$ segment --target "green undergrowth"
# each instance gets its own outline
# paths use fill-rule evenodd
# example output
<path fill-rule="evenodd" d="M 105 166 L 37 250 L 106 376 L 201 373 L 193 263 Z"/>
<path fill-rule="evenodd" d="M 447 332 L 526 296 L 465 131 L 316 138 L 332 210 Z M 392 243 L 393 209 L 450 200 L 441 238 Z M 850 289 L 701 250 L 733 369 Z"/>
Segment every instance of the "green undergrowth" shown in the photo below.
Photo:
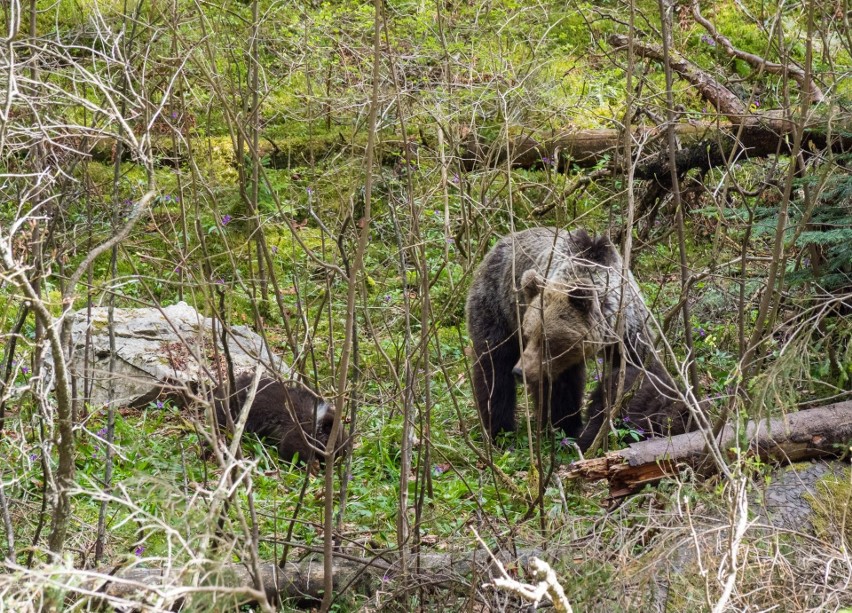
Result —
<path fill-rule="evenodd" d="M 441 549 L 470 548 L 472 526 L 480 526 L 483 517 L 499 517 L 506 527 L 495 532 L 534 542 L 541 530 L 556 531 L 575 521 L 595 521 L 605 491 L 546 487 L 542 501 L 531 507 L 541 477 L 530 461 L 526 436 L 511 437 L 492 453 L 495 464 L 525 496 L 519 497 L 483 464 L 462 433 L 481 453 L 485 451 L 469 384 L 470 363 L 463 308 L 471 267 L 453 236 L 447 237 L 442 199 L 434 193 L 419 203 L 422 264 L 429 275 L 432 325 L 429 348 L 431 417 L 428 431 L 422 423 L 427 382 L 421 365 L 414 379 L 415 435 L 411 498 L 428 478 L 420 529 Z M 377 547 L 395 546 L 401 446 L 406 312 L 410 314 L 411 343 L 418 343 L 423 310 L 421 269 L 408 254 L 403 271 L 399 239 L 412 227 L 401 190 L 408 179 L 384 167 L 379 173 L 372 233 L 359 293 L 359 370 L 357 433 L 343 523 L 345 537 Z M 122 411 L 116 421 L 116 451 L 113 489 L 124 497 L 109 506 L 107 559 L 188 556 L 199 544 L 192 526 L 208 521 L 208 497 L 220 475 L 214 462 L 202 460 L 198 435 L 183 407 L 169 406 Z M 305 368 L 314 387 L 331 398 L 337 390 L 330 364 L 339 356 L 343 327 L 345 282 L 339 275 L 328 275 L 302 245 L 320 259 L 341 265 L 340 248 L 308 214 L 311 209 L 331 223 L 337 206 L 358 194 L 353 159 L 334 180 L 320 170 L 271 171 L 286 217 L 269 208 L 261 211 L 264 231 L 282 287 L 282 302 L 299 337 L 310 330 L 313 355 Z M 123 286 L 119 306 L 136 306 L 143 300 L 173 303 L 181 287 L 185 298 L 209 313 L 211 296 L 204 290 L 204 266 L 211 272 L 211 288 L 224 287 L 229 321 L 254 325 L 252 271 L 256 264 L 247 217 L 229 209 L 187 202 L 188 210 L 199 211 L 191 226 L 202 229 L 210 259 L 186 265 L 170 241 L 181 236 L 180 201 L 160 196 L 142 230 L 131 237 L 133 257 L 119 259 L 119 274 L 135 280 Z M 306 473 L 279 462 L 273 449 L 250 439 L 242 447 L 250 463 L 263 560 L 277 557 L 298 505 L 292 540 L 309 549 L 322 541 L 322 480 L 310 476 L 302 505 L 298 501 Z M 704 394 L 722 401 L 730 392 L 738 358 L 736 319 L 737 283 L 715 277 L 695 284 L 691 324 Z M 481 191 L 480 199 L 494 198 L 494 209 L 487 213 L 492 236 L 506 232 L 510 223 L 578 225 L 603 233 L 608 228 L 610 209 L 597 203 L 601 193 L 598 188 L 533 222 L 529 213 L 550 190 L 562 189 L 572 178 L 543 170 L 518 172 L 517 178 L 525 187 L 507 211 L 505 196 L 496 185 Z M 11 462 L 20 467 L 25 516 L 19 524 L 18 542 L 32 536 L 40 485 L 39 451 L 34 447 L 37 426 L 26 403 L 11 413 L 7 428 L 17 433 L 0 441 Z M 662 317 L 679 298 L 679 259 L 677 242 L 670 238 L 637 252 L 633 267 L 654 312 Z M 783 396 L 793 404 L 803 385 L 831 374 L 825 353 L 790 351 L 779 355 L 768 375 L 751 383 L 771 403 Z M 77 434 L 78 482 L 83 490 L 93 489 L 104 477 L 103 410 L 92 410 Z M 720 219 L 697 207 L 688 213 L 687 257 L 696 270 L 724 259 L 700 230 L 710 223 L 710 237 Z M 100 500 L 75 497 L 75 548 L 81 561 L 90 560 Z M 281 315 L 270 303 L 263 312 L 266 332 L 279 353 L 287 354 Z M 546 474 L 551 462 L 566 463 L 577 457 L 559 437 L 540 444 Z M 746 320 L 749 324 L 757 306 L 752 298 L 760 282 L 756 267 L 746 284 Z M 684 358 L 683 327 L 677 319 L 667 335 L 678 359 Z M 812 347 L 843 334 L 849 322 L 830 320 L 827 330 L 836 336 L 807 338 Z M 410 180 L 419 191 L 435 170 L 425 158 Z M 459 192 L 449 191 L 451 221 L 458 221 L 463 203 Z M 226 520 L 228 532 L 240 533 L 239 517 L 230 509 Z M 631 443 L 635 434 L 624 427 L 613 446 Z M 341 244 L 350 251 L 355 244 L 351 222 Z M 94 273 L 105 276 L 108 264 L 99 260 Z M 57 290 L 48 284 L 45 288 L 58 308 Z M 846 374 L 851 361 L 847 352 L 839 358 Z M 430 436 L 429 466 L 425 466 L 425 437 Z M 189 543 L 176 555 L 177 534 Z M 231 551 L 229 557 L 242 560 L 245 550 Z M 337 469 L 338 488 L 344 464 Z M 136 510 L 128 501 L 142 501 Z"/>
<path fill-rule="evenodd" d="M 848 469 L 836 474 L 829 473 L 817 482 L 815 494 L 807 497 L 814 511 L 813 522 L 817 533 L 820 537 L 841 547 L 848 547 L 852 539 L 852 518 L 849 513 L 849 507 L 852 500 L 852 481 L 850 481 L 850 473 Z"/>
<path fill-rule="evenodd" d="M 73 303 L 134 307 L 187 301 L 206 315 L 221 314 L 228 323 L 262 330 L 274 352 L 297 366 L 320 394 L 356 408 L 354 452 L 335 466 L 335 519 L 346 554 L 364 556 L 397 548 L 404 408 L 411 410 L 413 454 L 406 519 L 421 538 L 421 552 L 469 551 L 477 547 L 473 529 L 493 548 L 549 547 L 572 601 L 620 611 L 657 595 L 644 573 L 669 562 L 670 609 L 701 610 L 706 585 L 693 559 L 676 554 L 693 543 L 677 522 L 696 509 L 718 511 L 725 489 L 717 483 L 665 482 L 608 511 L 605 485 L 562 481 L 550 474 L 578 458 L 572 442 L 559 435 L 527 437 L 525 425 L 490 448 L 480 430 L 470 382 L 472 363 L 463 307 L 474 268 L 500 235 L 543 224 L 616 236 L 623 225 L 627 200 L 623 179 L 606 177 L 574 191 L 577 180 L 614 162 L 604 155 L 596 167 L 557 172 L 556 160 L 543 159 L 536 169 L 506 169 L 504 160 L 466 172 L 456 157 L 468 133 L 499 144 L 526 135 L 546 137 L 565 129 L 619 128 L 625 111 L 624 59 L 604 42 L 607 35 L 626 32 L 624 4 L 612 1 L 533 5 L 513 0 L 442 3 L 440 28 L 435 5 L 405 1 L 387 3 L 380 123 L 371 187 L 370 238 L 356 285 L 357 340 L 346 389 L 338 389 L 349 276 L 366 210 L 365 150 L 371 64 L 372 8 L 348 0 L 302 6 L 261 1 L 260 61 L 269 87 L 260 103 L 259 176 L 256 216 L 247 203 L 253 191 L 249 154 L 237 152 L 233 141 L 248 109 L 241 35 L 250 19 L 248 3 L 209 13 L 205 28 L 231 55 L 204 55 L 192 11 L 176 26 L 192 49 L 180 99 L 162 111 L 186 120 L 177 139 L 167 130 L 151 137 L 157 198 L 118 251 L 115 280 L 107 253 L 93 263 L 91 287 L 81 284 Z M 809 221 L 801 235 L 787 230 L 778 307 L 756 352 L 761 369 L 745 381 L 739 362 L 759 311 L 788 163 L 784 158 L 738 162 L 735 168 L 684 177 L 684 254 L 692 273 L 708 273 L 690 285 L 689 319 L 701 397 L 710 399 L 712 418 L 730 404 L 742 408 L 739 419 L 760 417 L 828 401 L 848 391 L 852 377 L 852 324 L 836 297 L 848 291 L 851 184 L 841 155 L 819 177 L 807 167 L 793 182 L 790 222 Z M 274 448 L 247 435 L 232 504 L 215 509 L 222 468 L 209 456 L 202 432 L 209 426 L 195 408 L 157 403 L 116 413 L 112 481 L 105 487 L 107 414 L 91 406 L 76 428 L 76 486 L 67 552 L 75 566 L 92 566 L 100 505 L 107 500 L 105 552 L 98 565 L 177 566 L 200 557 L 241 564 L 249 559 L 251 521 L 256 521 L 261 561 L 279 560 L 289 537 L 292 561 L 323 547 L 324 478 L 280 461 Z M 97 244 L 113 235 L 149 185 L 143 169 L 130 159 L 116 166 L 93 159 L 68 169 L 74 187 L 57 207 L 51 272 L 41 279 L 41 291 L 53 316 L 62 314 L 64 281 Z M 52 415 L 40 416 L 29 395 L 35 328 L 30 317 L 20 333 L 13 382 L 0 444 L 4 493 L 10 499 L 18 563 L 26 565 L 37 531 L 36 561 L 44 560 L 44 464 L 56 470 L 55 451 L 46 459 L 40 440 L 51 439 Z M 673 369 L 687 357 L 685 321 L 676 310 L 682 294 L 681 255 L 673 203 L 663 200 L 655 224 L 637 214 L 631 268 L 672 349 L 665 362 Z M 789 94 L 777 79 L 729 59 L 680 6 L 676 12 L 675 47 L 757 109 L 777 108 Z M 747 1 L 701 6 L 707 17 L 742 49 L 776 62 L 761 3 Z M 825 500 L 815 522 L 820 538 L 830 541 L 834 525 L 848 541 L 848 480 L 821 484 Z M 663 68 L 639 58 L 641 104 L 663 114 Z M 700 120 L 716 112 L 679 78 L 672 91 L 687 120 Z M 803 62 L 803 15 L 792 7 L 781 16 L 791 55 Z M 57 4 L 62 37 L 88 36 L 72 2 Z M 640 1 L 639 39 L 651 43 L 659 26 L 657 2 Z M 20 295 L 0 285 L 0 322 L 9 331 L 19 315 Z M 258 225 L 277 284 L 261 297 Z M 234 106 L 230 115 L 209 84 L 195 80 L 207 69 L 232 88 L 221 95 Z M 640 432 L 621 421 L 608 442 L 612 450 L 634 442 Z M 141 5 L 141 17 L 171 24 L 165 5 Z M 446 183 L 438 143 L 438 125 L 445 128 Z M 56 20 L 39 14 L 37 29 L 52 32 Z M 150 57 L 173 57 L 153 39 Z M 4 226 L 16 215 L 11 204 L 0 211 Z M 411 591 L 405 604 L 430 606 Z M 849 65 L 847 51 L 838 50 L 837 66 Z M 763 541 L 749 551 L 769 555 Z M 588 390 L 599 368 L 590 364 Z M 745 241 L 748 262 L 737 263 Z M 24 254 L 29 237 L 13 247 Z M 642 204 L 642 183 L 633 192 Z"/>

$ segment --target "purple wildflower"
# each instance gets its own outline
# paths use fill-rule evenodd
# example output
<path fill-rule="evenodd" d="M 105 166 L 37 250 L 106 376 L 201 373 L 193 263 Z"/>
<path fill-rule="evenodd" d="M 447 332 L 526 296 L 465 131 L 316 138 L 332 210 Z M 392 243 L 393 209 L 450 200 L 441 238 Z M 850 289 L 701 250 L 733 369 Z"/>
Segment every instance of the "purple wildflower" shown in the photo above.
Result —
<path fill-rule="evenodd" d="M 447 244 L 451 245 L 454 244 L 455 241 L 453 237 L 448 237 L 446 240 Z"/>
<path fill-rule="evenodd" d="M 550 157 L 546 156 L 542 156 L 541 160 L 543 164 L 548 165 L 549 165 L 552 163 L 552 159 Z"/>
<path fill-rule="evenodd" d="M 309 187 L 306 187 L 306 192 L 308 196 L 312 196 L 314 192 L 313 188 L 311 186 L 307 186 Z"/>
<path fill-rule="evenodd" d="M 439 476 L 444 473 L 444 468 L 440 465 L 437 465 L 433 467 L 433 475 L 435 476 Z"/>
<path fill-rule="evenodd" d="M 31 453 L 29 456 L 30 461 L 34 461 L 38 459 L 38 454 L 36 453 Z"/>
<path fill-rule="evenodd" d="M 97 436 L 101 438 L 105 437 L 107 433 L 107 428 L 105 427 L 102 428 L 97 431 Z"/>
<path fill-rule="evenodd" d="M 278 247 L 274 245 L 271 248 L 271 250 L 273 254 L 277 254 L 278 252 Z"/>
<path fill-rule="evenodd" d="M 232 220 L 232 216 L 228 214 L 225 214 L 222 218 L 221 223 L 223 227 L 228 225 Z"/>
<path fill-rule="evenodd" d="M 631 421 L 629 416 L 625 416 L 623 419 L 624 424 L 625 423 L 629 423 Z"/>
<path fill-rule="evenodd" d="M 383 297 L 383 301 L 386 303 L 388 303 L 391 301 L 391 297 L 390 295 L 386 295 Z"/>
<path fill-rule="evenodd" d="M 458 174 L 454 174 L 452 179 L 451 181 L 456 184 L 459 183 L 460 179 Z"/>
<path fill-rule="evenodd" d="M 760 108 L 761 104 L 759 98 L 757 97 L 755 97 L 753 103 L 754 106 L 758 108 Z"/>
<path fill-rule="evenodd" d="M 566 447 L 570 445 L 570 440 L 566 437 L 559 441 L 559 445 L 562 447 Z"/>
<path fill-rule="evenodd" d="M 164 408 L 164 404 L 161 400 L 157 400 L 155 404 L 156 408 L 158 409 L 162 409 Z"/>
<path fill-rule="evenodd" d="M 172 111 L 171 115 L 171 119 L 175 120 L 177 119 L 179 115 L 177 111 Z"/>
<path fill-rule="evenodd" d="M 704 337 L 706 336 L 706 332 L 703 327 L 699 327 L 698 332 L 699 336 L 703 338 Z"/>
<path fill-rule="evenodd" d="M 712 38 L 706 34 L 701 37 L 701 41 L 708 45 L 712 47 L 716 47 L 716 41 Z"/>
<path fill-rule="evenodd" d="M 145 550 L 145 546 L 141 545 L 136 548 L 134 552 L 137 557 L 141 557 Z"/>
<path fill-rule="evenodd" d="M 22 366 L 21 369 L 22 373 L 26 375 L 27 374 L 29 373 L 29 368 L 26 366 Z"/>

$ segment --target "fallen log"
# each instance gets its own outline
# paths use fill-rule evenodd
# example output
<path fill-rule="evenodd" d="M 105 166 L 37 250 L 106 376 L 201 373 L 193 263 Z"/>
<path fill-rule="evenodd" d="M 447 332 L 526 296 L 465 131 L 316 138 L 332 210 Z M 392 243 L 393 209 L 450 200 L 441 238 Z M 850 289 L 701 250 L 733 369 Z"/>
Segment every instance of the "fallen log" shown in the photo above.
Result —
<path fill-rule="evenodd" d="M 589 167 L 599 164 L 606 155 L 614 155 L 623 142 L 623 134 L 617 129 L 578 129 L 568 126 L 563 130 L 549 134 L 545 133 L 530 134 L 514 137 L 502 142 L 489 142 L 479 134 L 471 133 L 462 141 L 459 154 L 462 166 L 467 171 L 483 168 L 497 168 L 505 166 L 507 157 L 512 168 L 539 169 L 553 165 L 562 173 L 572 166 Z M 719 129 L 714 123 L 681 123 L 676 126 L 677 135 L 688 142 L 697 142 L 711 137 Z M 658 127 L 642 127 L 634 129 L 635 138 L 642 141 L 665 135 Z"/>
<path fill-rule="evenodd" d="M 222 564 L 205 569 L 193 568 L 124 568 L 108 574 L 96 575 L 89 581 L 89 587 L 104 595 L 105 600 L 119 600 L 170 606 L 183 601 L 194 593 L 208 593 L 215 592 L 243 603 L 255 602 L 262 597 L 248 568 L 239 564 Z M 272 602 L 291 599 L 302 600 L 321 600 L 324 581 L 324 569 L 321 557 L 312 557 L 300 563 L 288 562 L 285 569 L 271 563 L 262 563 L 259 568 L 259 583 L 268 600 Z M 369 560 L 355 562 L 337 558 L 334 562 L 333 568 L 335 589 L 356 582 L 361 575 L 366 579 L 378 572 L 384 572 L 388 566 L 380 560 L 371 567 Z"/>
<path fill-rule="evenodd" d="M 247 567 L 239 564 L 223 564 L 204 569 L 196 567 L 157 569 L 136 567 L 117 569 L 108 573 L 90 573 L 82 586 L 90 595 L 93 591 L 102 594 L 104 601 L 146 603 L 156 603 L 162 608 L 180 604 L 194 593 L 217 593 L 241 603 L 255 602 L 262 597 Z M 363 587 L 374 581 L 387 581 L 398 577 L 404 572 L 408 579 L 436 585 L 457 585 L 468 586 L 475 575 L 489 577 L 494 563 L 490 552 L 480 549 L 474 551 L 439 553 L 424 553 L 410 557 L 411 567 L 403 571 L 398 552 L 388 552 L 372 558 L 356 558 L 352 556 L 336 556 L 333 565 L 333 584 L 336 594 L 355 587 Z M 321 599 L 324 585 L 324 568 L 322 555 L 312 555 L 299 562 L 288 562 L 284 568 L 271 563 L 260 564 L 260 585 L 270 602 L 286 600 L 311 601 Z M 532 557 L 543 557 L 545 553 L 538 549 L 517 551 L 517 556 L 510 551 L 495 554 L 505 564 L 517 562 L 525 565 Z"/>
<path fill-rule="evenodd" d="M 724 117 L 723 121 L 677 123 L 675 129 L 685 149 L 675 152 L 677 172 L 681 175 L 692 168 L 702 171 L 724 165 L 729 159 L 762 158 L 777 154 L 789 154 L 797 119 L 779 110 L 752 112 L 741 99 L 724 84 L 686 58 L 675 53 L 670 59 L 672 71 L 688 83 Z M 550 166 L 564 172 L 572 166 L 589 167 L 600 163 L 604 156 L 613 154 L 621 145 L 624 136 L 615 129 L 575 130 L 569 128 L 550 134 L 530 134 L 509 138 L 508 142 L 490 143 L 472 133 L 462 143 L 460 155 L 463 168 L 468 171 L 478 168 L 499 168 L 508 162 L 512 168 L 534 169 Z M 802 151 L 844 153 L 852 150 L 849 115 L 835 116 L 826 108 L 806 121 L 802 142 Z M 822 93 L 812 80 L 806 82 L 804 72 L 797 68 L 768 63 L 763 59 L 733 48 L 728 41 L 713 30 L 713 34 L 728 52 L 773 74 L 786 71 L 811 93 L 814 103 L 822 99 Z M 639 180 L 655 179 L 668 186 L 670 172 L 667 147 L 663 146 L 662 150 L 648 158 L 639 161 L 635 175 Z M 665 61 L 662 47 L 635 40 L 631 45 L 638 56 L 658 62 Z M 665 129 L 639 126 L 633 129 L 637 142 L 665 135 Z M 614 34 L 607 40 L 615 51 L 627 51 L 630 42 L 627 36 Z"/>
<path fill-rule="evenodd" d="M 703 98 L 712 103 L 716 109 L 735 125 L 748 116 L 749 112 L 744 103 L 731 90 L 688 59 L 675 52 L 670 54 L 670 65 L 673 72 L 691 84 Z M 665 54 L 661 47 L 633 40 L 633 51 L 640 57 L 651 59 L 657 62 L 664 62 Z M 629 48 L 630 40 L 626 35 L 613 34 L 608 39 L 609 44 L 617 51 L 625 51 Z"/>
<path fill-rule="evenodd" d="M 812 458 L 839 455 L 848 451 L 852 435 L 852 400 L 818 408 L 800 411 L 780 417 L 749 421 L 744 429 L 728 425 L 721 431 L 716 444 L 727 458 L 733 460 L 737 455 L 737 447 L 744 453 L 760 457 L 764 462 L 789 463 Z M 561 476 L 568 479 L 583 479 L 589 481 L 606 479 L 609 483 L 611 499 L 621 498 L 636 492 L 645 485 L 677 474 L 683 467 L 689 467 L 701 475 L 708 476 L 719 470 L 707 450 L 708 435 L 698 431 L 665 438 L 657 438 L 635 443 L 624 449 L 607 453 L 604 457 L 575 461 Z"/>
<path fill-rule="evenodd" d="M 624 139 L 616 129 L 591 129 L 583 130 L 567 128 L 562 132 L 513 137 L 506 142 L 490 142 L 478 135 L 470 135 L 462 142 L 459 154 L 462 167 L 467 171 L 485 168 L 504 168 L 507 161 L 512 168 L 539 169 L 549 166 L 566 173 L 572 166 L 591 167 L 600 163 L 606 155 L 614 155 Z M 676 124 L 676 132 L 684 148 L 676 153 L 677 172 L 682 174 L 691 169 L 706 170 L 724 165 L 732 154 L 750 159 L 764 158 L 777 154 L 788 154 L 795 124 L 776 111 L 750 114 L 738 135 L 738 127 L 725 123 L 715 124 L 704 122 Z M 802 147 L 805 151 L 842 153 L 852 151 L 852 134 L 844 127 L 849 125 L 849 117 L 840 120 L 843 128 L 832 132 L 830 122 L 811 121 L 805 128 Z M 667 149 L 639 161 L 636 173 L 638 179 L 664 179 L 669 174 Z M 666 134 L 659 127 L 644 127 L 634 128 L 635 140 L 655 139 Z"/>

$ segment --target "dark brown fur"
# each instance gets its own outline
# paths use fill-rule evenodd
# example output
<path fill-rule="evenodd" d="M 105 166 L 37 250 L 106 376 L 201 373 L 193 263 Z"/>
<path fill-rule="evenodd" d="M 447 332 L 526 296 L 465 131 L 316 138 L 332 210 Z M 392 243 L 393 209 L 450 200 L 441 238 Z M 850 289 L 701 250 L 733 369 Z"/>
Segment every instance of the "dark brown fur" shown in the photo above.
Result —
<path fill-rule="evenodd" d="M 631 364 L 624 365 L 625 378 L 624 389 L 626 404 L 622 406 L 621 416 L 635 430 L 639 430 L 644 438 L 667 436 L 681 434 L 692 429 L 689 409 L 683 401 L 672 380 L 659 362 L 652 360 L 646 370 Z M 589 420 L 578 440 L 578 445 L 583 449 L 588 449 L 605 420 L 609 409 L 616 399 L 619 375 L 619 371 L 615 369 L 597 387 L 591 395 L 589 405 Z"/>
<path fill-rule="evenodd" d="M 253 433 L 275 444 L 280 458 L 291 463 L 298 455 L 298 461 L 309 463 L 326 448 L 332 428 L 335 413 L 328 403 L 302 383 L 295 381 L 280 382 L 265 376 L 260 379 L 243 432 Z M 230 394 L 229 402 L 231 422 L 236 424 L 246 401 L 254 376 L 251 372 L 237 377 L 235 391 Z M 220 388 L 215 391 L 215 407 L 218 424 L 222 428 L 229 427 L 224 390 Z"/>

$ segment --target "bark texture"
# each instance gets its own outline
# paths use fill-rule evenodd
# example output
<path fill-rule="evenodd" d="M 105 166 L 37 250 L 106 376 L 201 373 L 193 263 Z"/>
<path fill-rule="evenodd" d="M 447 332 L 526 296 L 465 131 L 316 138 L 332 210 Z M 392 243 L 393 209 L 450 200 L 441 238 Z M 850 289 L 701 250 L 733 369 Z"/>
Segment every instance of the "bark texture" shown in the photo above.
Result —
<path fill-rule="evenodd" d="M 852 400 L 826 406 L 792 413 L 785 416 L 748 422 L 744 430 L 728 425 L 722 430 L 717 440 L 720 449 L 732 460 L 736 457 L 738 447 L 741 453 L 756 455 L 764 461 L 785 464 L 811 458 L 838 455 L 848 451 L 848 444 L 852 439 Z M 608 453 L 603 457 L 574 462 L 563 475 L 569 479 L 583 479 L 591 481 L 605 479 L 609 482 L 611 498 L 624 497 L 637 491 L 644 485 L 678 473 L 680 469 L 688 466 L 705 477 L 718 470 L 707 451 L 707 438 L 703 432 L 692 432 L 667 438 L 658 438 L 632 444 L 628 448 Z"/>

